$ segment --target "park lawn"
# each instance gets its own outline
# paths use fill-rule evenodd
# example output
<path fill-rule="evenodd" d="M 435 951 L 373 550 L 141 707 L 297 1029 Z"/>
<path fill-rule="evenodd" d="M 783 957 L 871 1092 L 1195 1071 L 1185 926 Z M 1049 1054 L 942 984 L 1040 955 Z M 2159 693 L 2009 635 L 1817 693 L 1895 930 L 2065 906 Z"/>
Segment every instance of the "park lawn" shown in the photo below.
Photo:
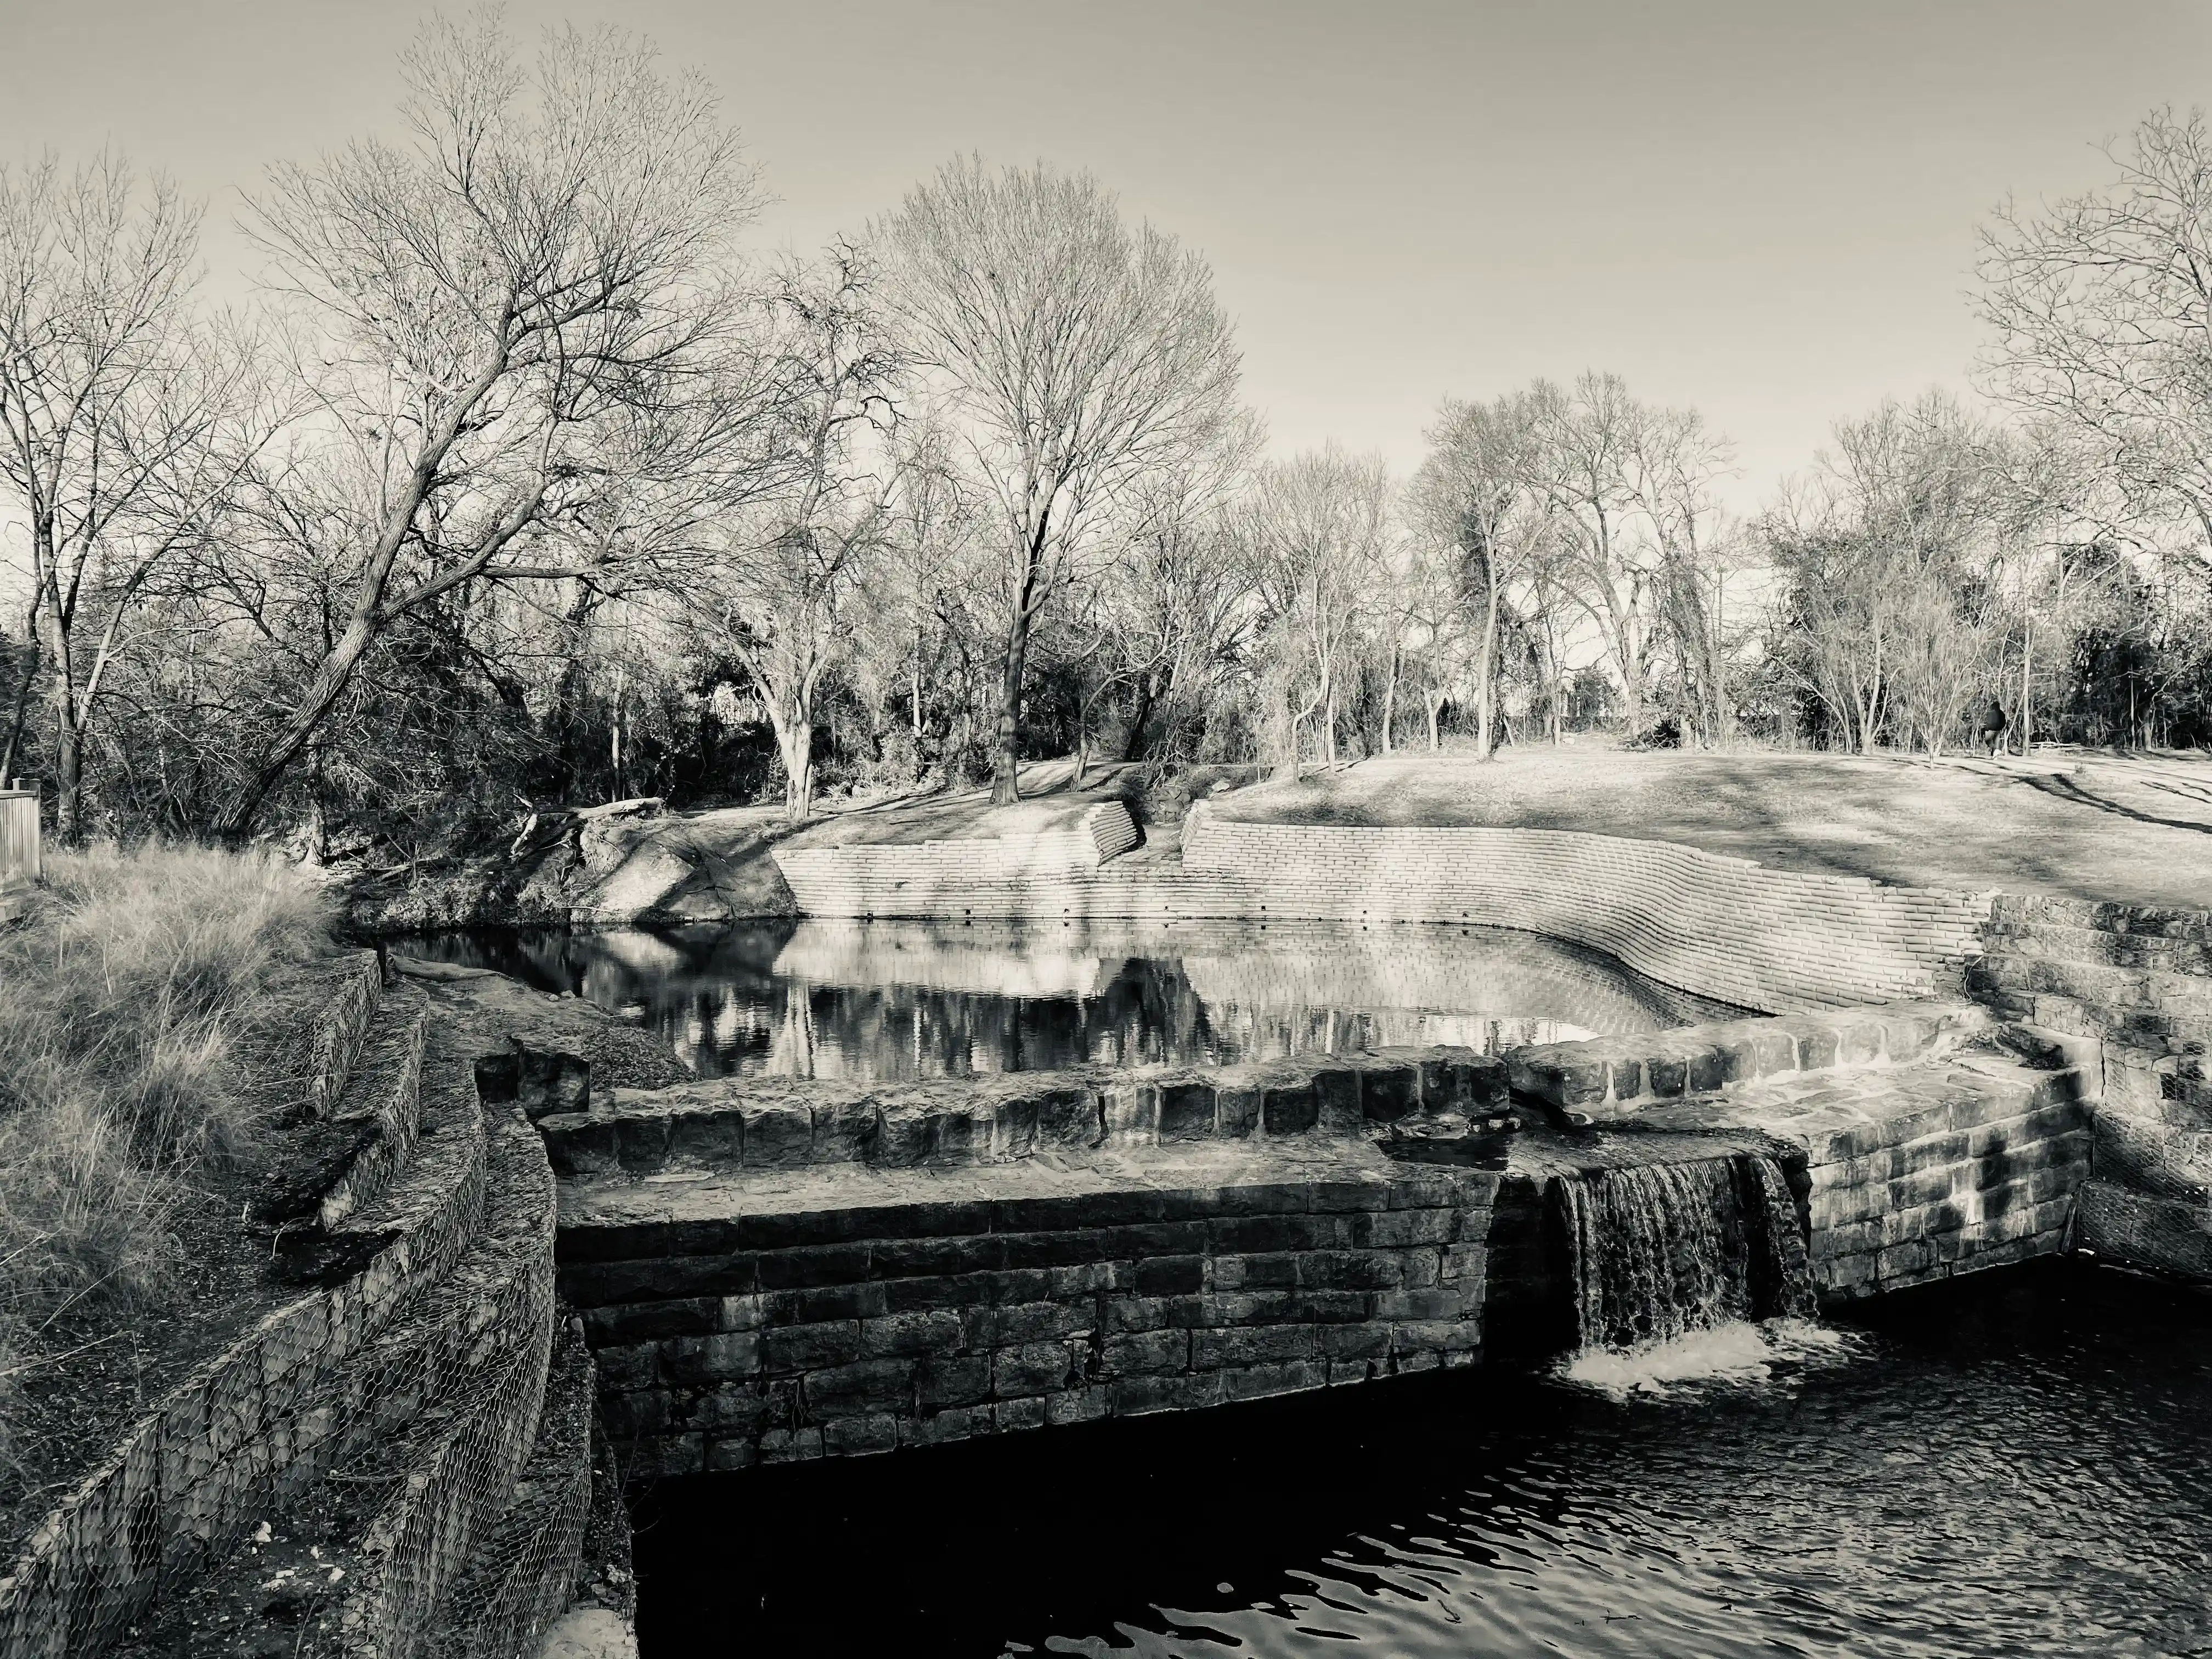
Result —
<path fill-rule="evenodd" d="M 1816 751 L 1631 752 L 1587 738 L 1571 744 L 1509 747 L 1492 760 L 1421 754 L 1370 758 L 1341 769 L 1229 792 L 1213 799 L 1221 817 L 1251 821 L 1362 825 L 1516 827 L 1580 831 L 1668 842 L 1785 869 L 1971 891 L 1994 890 L 2148 905 L 2212 908 L 2212 761 L 2197 754 L 2126 757 L 2091 751 L 2039 749 L 2026 760 L 1850 756 Z"/>

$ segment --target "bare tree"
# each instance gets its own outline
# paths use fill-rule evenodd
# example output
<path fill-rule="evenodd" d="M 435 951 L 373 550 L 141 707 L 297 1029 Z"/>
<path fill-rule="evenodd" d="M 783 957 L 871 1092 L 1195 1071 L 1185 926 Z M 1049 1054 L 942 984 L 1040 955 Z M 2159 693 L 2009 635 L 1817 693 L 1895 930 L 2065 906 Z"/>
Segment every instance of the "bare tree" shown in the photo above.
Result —
<path fill-rule="evenodd" d="M 754 180 L 708 90 L 694 78 L 665 78 L 647 46 L 617 30 L 549 32 L 532 66 L 521 67 L 492 12 L 464 27 L 433 21 L 402 56 L 410 148 L 362 138 L 311 165 L 275 168 L 254 222 L 283 286 L 325 330 L 317 427 L 347 484 L 325 495 L 339 501 L 349 595 L 342 624 L 218 819 L 217 830 L 238 835 L 335 707 L 371 647 L 399 617 L 477 580 L 562 576 L 574 568 L 544 536 L 605 483 L 608 432 L 696 440 L 699 434 L 661 417 L 690 369 L 720 343 L 731 313 L 721 270 L 728 237 L 755 210 Z M 623 442 L 626 465 L 645 446 Z"/>
<path fill-rule="evenodd" d="M 1486 758 L 1495 750 L 1499 628 L 1507 588 L 1530 575 L 1536 563 L 1561 537 L 1566 459 L 1545 449 L 1548 410 L 1540 388 L 1533 392 L 1508 395 L 1486 404 L 1447 402 L 1429 436 L 1431 451 L 1413 483 L 1413 507 L 1433 544 L 1456 557 L 1431 566 L 1429 580 L 1449 582 L 1453 595 L 1474 605 L 1471 627 L 1479 750 Z M 1610 492 L 1595 493 L 1595 533 L 1617 535 L 1619 527 L 1605 514 L 1614 504 Z M 1454 637 L 1448 628 L 1435 635 L 1441 642 Z"/>
<path fill-rule="evenodd" d="M 2061 201 L 2036 214 L 2008 201 L 1983 233 L 1983 311 L 1997 334 L 1984 365 L 1992 391 L 2069 429 L 2096 453 L 2136 514 L 2185 517 L 2199 560 L 2212 561 L 2212 137 L 2203 112 L 2160 109 L 2138 126 L 2125 153 L 2106 152 L 2118 173 L 2112 185 Z"/>
<path fill-rule="evenodd" d="M 1352 456 L 1333 446 L 1262 468 L 1242 516 L 1241 532 L 1253 572 L 1253 582 L 1273 643 L 1278 693 L 1290 700 L 1279 767 L 1294 777 L 1302 768 L 1301 730 L 1318 714 L 1318 758 L 1328 766 L 1337 763 L 1338 712 L 1354 642 L 1376 599 L 1376 572 L 1385 566 L 1395 531 L 1391 482 L 1380 456 Z"/>
<path fill-rule="evenodd" d="M 1087 173 L 1063 174 L 1044 166 L 994 171 L 974 156 L 953 161 L 911 192 L 879 232 L 898 269 L 895 303 L 957 421 L 973 470 L 996 507 L 1006 556 L 1000 576 L 1004 635 L 994 754 L 994 800 L 1017 799 L 1022 693 L 1029 646 L 1039 614 L 1069 583 L 1086 580 L 1115 550 L 1109 520 L 1137 477 L 1179 465 L 1209 442 L 1231 410 L 1239 363 L 1205 262 L 1152 226 L 1127 227 L 1114 198 Z"/>
<path fill-rule="evenodd" d="M 1725 438 L 1709 432 L 1697 410 L 1639 407 L 1632 425 L 1624 459 L 1625 482 L 1656 554 L 1651 577 L 1661 625 L 1674 645 L 1681 689 L 1709 742 L 1725 742 L 1732 726 L 1727 690 L 1728 661 L 1722 614 L 1726 524 L 1712 487 L 1733 471 L 1733 447 Z"/>
<path fill-rule="evenodd" d="M 698 596 L 711 608 L 714 635 L 742 661 L 768 713 L 785 773 L 787 817 L 799 823 L 811 816 L 814 790 L 813 742 L 817 702 L 823 675 L 840 658 L 853 631 L 848 611 L 874 554 L 887 543 L 896 492 L 896 455 L 888 441 L 894 412 L 890 394 L 902 367 L 874 309 L 872 267 L 860 248 L 840 242 L 815 267 L 786 266 L 773 295 L 780 362 L 784 364 L 793 478 L 790 486 L 734 511 L 716 539 L 724 554 Z"/>
<path fill-rule="evenodd" d="M 218 338 L 192 315 L 198 216 L 158 174 L 141 184 L 121 156 L 107 152 L 66 173 L 52 155 L 21 169 L 0 166 L 0 474 L 28 527 L 30 616 L 49 680 L 57 834 L 66 842 L 80 834 L 87 738 L 106 678 L 149 578 L 179 547 L 202 534 L 267 428 L 253 381 L 251 342 Z"/>

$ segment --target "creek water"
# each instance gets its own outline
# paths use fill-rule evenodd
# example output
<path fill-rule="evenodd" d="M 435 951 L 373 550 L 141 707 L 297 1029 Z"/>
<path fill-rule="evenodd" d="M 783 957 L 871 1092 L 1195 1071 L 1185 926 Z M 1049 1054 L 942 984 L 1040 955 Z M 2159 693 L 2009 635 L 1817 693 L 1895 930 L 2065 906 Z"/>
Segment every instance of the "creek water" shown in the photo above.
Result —
<path fill-rule="evenodd" d="M 1838 1328 L 1728 1322 L 1611 1360 L 1614 1371 L 1453 1372 L 1178 1416 L 1055 1430 L 922 1451 L 669 1482 L 639 1495 L 637 1552 L 644 1659 L 715 1654 L 1309 1656 L 1846 1656 L 2177 1655 L 2212 1653 L 2212 1301 L 2074 1261 L 2049 1261 L 1893 1296 Z"/>
<path fill-rule="evenodd" d="M 1213 1063 L 1403 1044 L 1462 1044 L 1484 1049 L 1674 1026 L 1739 1012 L 1642 978 L 1611 957 L 1528 933 L 1478 927 L 1218 923 L 1009 926 L 810 921 L 668 932 L 480 930 L 419 936 L 401 948 L 440 960 L 495 969 L 546 990 L 570 992 L 659 1032 L 701 1075 L 767 1074 L 886 1081 L 1103 1063 Z"/>

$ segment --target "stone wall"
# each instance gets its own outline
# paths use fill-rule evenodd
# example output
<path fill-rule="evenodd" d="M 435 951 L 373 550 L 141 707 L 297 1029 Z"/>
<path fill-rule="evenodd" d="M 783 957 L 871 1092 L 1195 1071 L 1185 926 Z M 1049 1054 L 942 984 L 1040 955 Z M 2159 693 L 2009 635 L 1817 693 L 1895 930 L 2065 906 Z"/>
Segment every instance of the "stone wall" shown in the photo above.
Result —
<path fill-rule="evenodd" d="M 1336 1179 L 1133 1187 L 983 1202 L 942 1202 L 562 1231 L 562 1294 L 581 1310 L 600 1364 L 603 1409 L 617 1443 L 631 1445 L 634 1474 L 653 1476 L 940 1443 L 984 1434 L 1208 1405 L 1473 1362 L 1481 1351 L 1486 1243 L 1498 1176 L 1480 1171 L 1410 1167 L 1395 1176 L 1360 1170 Z"/>
<path fill-rule="evenodd" d="M 1186 825 L 1182 854 L 1184 871 L 1245 885 L 1263 913 L 1346 921 L 1403 920 L 1522 927 L 1603 951 L 1649 977 L 1741 1006 L 1775 1012 L 1924 996 L 1957 989 L 1965 962 L 1978 951 L 1987 900 L 1935 890 L 1888 887 L 1868 880 L 1785 872 L 1666 843 L 1553 830 L 1318 826 L 1230 821 L 1199 805 Z"/>
<path fill-rule="evenodd" d="M 1977 991 L 1995 1005 L 2045 1030 L 2087 1042 L 2100 1086 L 2092 1110 L 2093 1169 L 2081 1194 L 2081 1243 L 2111 1261 L 2212 1283 L 2212 1078 L 2208 1078 L 2206 1054 L 2212 1039 L 2212 913 L 2091 903 L 2042 897 L 2000 896 L 1986 931 L 1987 951 L 1972 975 Z"/>
<path fill-rule="evenodd" d="M 558 1424 L 542 1415 L 555 1330 L 552 1176 L 538 1136 L 513 1107 L 484 1109 L 466 1060 L 438 1040 L 422 992 L 383 989 L 373 953 L 361 953 L 343 970 L 307 1039 L 303 1104 L 343 1151 L 324 1188 L 283 1207 L 303 1239 L 282 1238 L 271 1269 L 285 1283 L 310 1282 L 172 1390 L 29 1540 L 0 1587 L 0 1656 L 47 1659 L 108 1650 L 136 1626 L 129 1650 L 167 1652 L 216 1631 L 250 1644 L 258 1628 L 289 1651 L 409 1659 L 464 1626 L 477 1633 L 451 1650 L 498 1659 L 520 1653 L 575 1583 L 591 1446 L 575 1430 L 574 1377 Z M 271 1613 L 266 1583 L 289 1547 L 302 1583 L 337 1584 L 312 1618 Z M 568 1481 L 549 1514 L 517 1514 L 525 1470 Z M 492 1585 L 500 1617 L 483 1626 L 453 1610 L 456 1585 Z"/>
<path fill-rule="evenodd" d="M 1254 823 L 1224 818 L 1200 802 L 1185 822 L 1181 865 L 1097 865 L 1073 846 L 1022 849 L 1023 843 L 945 842 L 776 852 L 805 915 L 1078 922 L 1089 918 L 1298 920 L 1498 926 L 1534 932 L 1608 953 L 1649 978 L 1738 1006 L 1777 1012 L 1955 992 L 1966 963 L 1978 952 L 1988 899 L 1935 890 L 1889 887 L 1863 879 L 1790 872 L 1666 843 L 1552 830 L 1322 826 Z"/>
<path fill-rule="evenodd" d="M 1087 882 L 1106 861 L 1137 844 L 1137 829 L 1125 805 L 1116 799 L 1091 806 L 1073 825 L 1024 835 L 902 843 L 857 843 L 828 846 L 778 846 L 773 855 L 804 915 L 830 916 L 1018 915 L 1058 911 L 1025 910 L 1010 902 L 1009 895 L 1028 894 L 1035 903 L 1046 903 L 1045 895 Z"/>

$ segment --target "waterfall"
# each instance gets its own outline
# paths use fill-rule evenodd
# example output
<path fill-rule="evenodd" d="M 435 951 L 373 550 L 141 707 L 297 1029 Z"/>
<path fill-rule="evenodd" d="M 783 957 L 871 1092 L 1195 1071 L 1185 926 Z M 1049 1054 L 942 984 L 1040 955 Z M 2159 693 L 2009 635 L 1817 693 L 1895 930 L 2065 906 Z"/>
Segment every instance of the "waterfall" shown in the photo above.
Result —
<path fill-rule="evenodd" d="M 1560 1177 L 1581 1346 L 1585 1350 L 1664 1340 L 1728 1322 L 1788 1315 L 1809 1317 L 1817 1310 L 1796 1206 L 1780 1166 L 1771 1158 L 1749 1152 L 1585 1170 Z"/>

